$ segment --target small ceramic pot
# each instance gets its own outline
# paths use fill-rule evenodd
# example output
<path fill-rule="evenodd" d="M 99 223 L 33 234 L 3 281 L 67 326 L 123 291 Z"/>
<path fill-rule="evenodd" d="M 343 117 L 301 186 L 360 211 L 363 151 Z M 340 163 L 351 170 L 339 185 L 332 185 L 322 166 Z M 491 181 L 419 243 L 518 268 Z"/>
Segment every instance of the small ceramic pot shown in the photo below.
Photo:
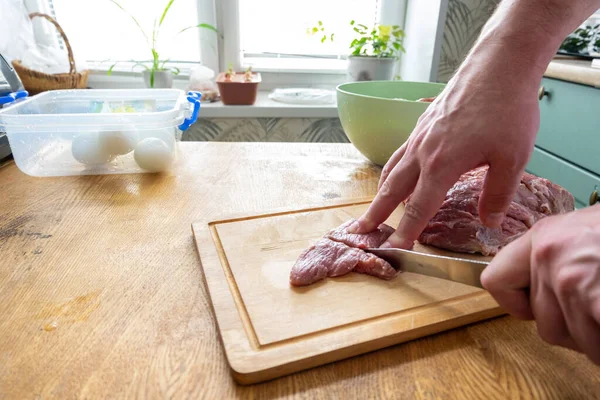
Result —
<path fill-rule="evenodd" d="M 155 71 L 154 76 L 154 84 L 153 88 L 172 88 L 173 82 L 173 74 L 169 71 Z M 143 70 L 142 74 L 145 84 L 147 88 L 151 88 L 150 81 L 150 75 L 151 71 L 147 70 Z"/>
<path fill-rule="evenodd" d="M 384 57 L 380 58 L 372 56 L 349 56 L 348 61 L 347 77 L 349 81 L 355 82 L 360 81 L 392 80 L 394 75 L 395 63 L 395 59 L 391 57 Z"/>

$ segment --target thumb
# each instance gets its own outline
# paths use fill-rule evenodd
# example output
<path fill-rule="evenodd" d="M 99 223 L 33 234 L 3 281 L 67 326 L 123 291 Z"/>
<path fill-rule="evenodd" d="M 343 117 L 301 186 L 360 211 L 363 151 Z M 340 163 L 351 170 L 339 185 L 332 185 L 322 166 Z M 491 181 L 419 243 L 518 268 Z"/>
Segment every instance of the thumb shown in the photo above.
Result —
<path fill-rule="evenodd" d="M 531 270 L 530 263 L 532 247 L 531 242 L 531 232 L 529 232 L 510 243 L 501 250 L 484 270 L 481 275 L 481 282 L 484 288 L 488 290 L 502 308 L 514 316 L 521 319 L 533 319 L 533 315 L 530 303 L 528 289 L 531 282 Z"/>
<path fill-rule="evenodd" d="M 479 201 L 479 213 L 482 223 L 488 227 L 493 228 L 499 228 L 512 201 L 521 181 L 522 174 L 521 170 L 517 171 L 513 168 L 509 168 L 499 165 L 497 166 L 491 165 L 487 172 L 484 182 L 482 192 Z"/>

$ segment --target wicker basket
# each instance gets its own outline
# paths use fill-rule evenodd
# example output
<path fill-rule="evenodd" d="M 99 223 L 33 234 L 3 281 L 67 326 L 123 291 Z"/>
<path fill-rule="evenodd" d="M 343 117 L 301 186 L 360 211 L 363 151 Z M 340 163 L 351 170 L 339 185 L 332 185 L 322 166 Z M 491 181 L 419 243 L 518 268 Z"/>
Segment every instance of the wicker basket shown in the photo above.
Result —
<path fill-rule="evenodd" d="M 24 86 L 31 96 L 47 90 L 70 89 L 83 89 L 87 87 L 87 83 L 89 71 L 85 70 L 78 73 L 76 69 L 72 49 L 66 35 L 60 26 L 51 16 L 41 13 L 33 13 L 29 15 L 30 19 L 37 17 L 43 17 L 54 25 L 62 37 L 67 47 L 70 69 L 69 73 L 53 74 L 48 74 L 27 68 L 20 63 L 20 60 L 13 60 L 12 63 Z"/>

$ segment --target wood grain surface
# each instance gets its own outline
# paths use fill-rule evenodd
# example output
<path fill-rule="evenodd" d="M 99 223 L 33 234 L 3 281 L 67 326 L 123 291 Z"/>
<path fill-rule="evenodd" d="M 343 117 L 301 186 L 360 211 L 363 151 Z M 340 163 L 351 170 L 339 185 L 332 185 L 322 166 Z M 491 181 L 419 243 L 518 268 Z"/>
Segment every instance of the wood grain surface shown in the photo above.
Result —
<path fill-rule="evenodd" d="M 349 144 L 182 143 L 184 164 L 176 174 L 46 178 L 28 178 L 13 163 L 0 170 L 0 399 L 158 398 L 255 399 L 286 398 L 326 399 L 331 398 L 521 398 L 590 399 L 600 394 L 600 370 L 581 355 L 545 344 L 537 337 L 535 324 L 504 317 L 460 328 L 256 385 L 240 386 L 232 379 L 217 330 L 189 224 L 233 213 L 260 213 L 274 208 L 318 206 L 326 199 L 350 199 L 374 195 L 380 170 L 367 163 Z"/>
<path fill-rule="evenodd" d="M 342 277 L 325 279 L 307 287 L 292 287 L 289 282 L 291 268 L 301 253 L 325 234 L 352 218 L 357 218 L 365 212 L 373 197 L 351 201 L 326 201 L 322 207 L 291 210 L 273 210 L 269 213 L 228 218 L 193 225 L 195 239 L 220 334 L 234 378 L 242 384 L 256 383 L 352 356 L 497 316 L 503 313 L 487 291 L 459 283 L 408 272 L 386 281 L 362 274 L 351 273 Z M 402 205 L 385 222 L 391 226 L 397 226 L 403 212 Z M 437 249 L 417 244 L 414 250 L 439 255 Z M 463 256 L 455 253 L 444 252 L 449 256 Z M 492 257 L 472 256 L 471 258 L 488 259 Z"/>

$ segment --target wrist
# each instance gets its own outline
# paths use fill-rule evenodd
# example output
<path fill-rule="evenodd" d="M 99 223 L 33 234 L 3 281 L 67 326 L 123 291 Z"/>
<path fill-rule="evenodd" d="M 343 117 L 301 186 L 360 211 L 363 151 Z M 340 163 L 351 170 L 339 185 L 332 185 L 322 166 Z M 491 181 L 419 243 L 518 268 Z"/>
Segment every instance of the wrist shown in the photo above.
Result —
<path fill-rule="evenodd" d="M 479 69 L 486 79 L 496 79 L 503 84 L 514 82 L 516 86 L 524 90 L 537 89 L 548 64 L 552 60 L 565 37 L 584 21 L 600 4 L 600 0 L 503 0 L 496 11 L 484 27 L 477 41 L 457 75 L 461 74 L 463 69 L 470 70 Z"/>

